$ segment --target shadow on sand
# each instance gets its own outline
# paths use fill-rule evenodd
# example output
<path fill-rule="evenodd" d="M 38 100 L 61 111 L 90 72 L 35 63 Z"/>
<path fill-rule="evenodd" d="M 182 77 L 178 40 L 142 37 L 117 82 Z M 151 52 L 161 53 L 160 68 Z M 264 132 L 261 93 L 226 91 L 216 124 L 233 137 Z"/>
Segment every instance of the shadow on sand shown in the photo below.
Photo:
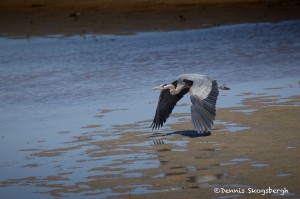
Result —
<path fill-rule="evenodd" d="M 167 133 L 154 133 L 151 137 L 163 136 L 174 135 L 179 135 L 186 136 L 191 138 L 198 137 L 203 137 L 211 135 L 211 132 L 205 132 L 201 134 L 200 135 L 197 131 L 193 130 L 184 130 L 182 131 L 178 131 Z"/>

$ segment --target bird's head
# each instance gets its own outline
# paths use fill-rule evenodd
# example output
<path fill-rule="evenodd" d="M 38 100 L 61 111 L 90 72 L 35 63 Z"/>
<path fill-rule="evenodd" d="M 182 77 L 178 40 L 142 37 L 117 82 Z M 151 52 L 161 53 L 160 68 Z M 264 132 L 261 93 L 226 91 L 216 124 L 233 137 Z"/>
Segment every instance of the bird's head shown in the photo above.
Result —
<path fill-rule="evenodd" d="M 229 86 L 228 88 L 224 83 L 223 85 L 219 86 L 219 89 L 224 90 L 230 90 Z"/>
<path fill-rule="evenodd" d="M 160 86 L 152 88 L 152 90 L 164 90 L 172 88 L 170 87 L 175 87 L 171 84 L 161 84 Z"/>

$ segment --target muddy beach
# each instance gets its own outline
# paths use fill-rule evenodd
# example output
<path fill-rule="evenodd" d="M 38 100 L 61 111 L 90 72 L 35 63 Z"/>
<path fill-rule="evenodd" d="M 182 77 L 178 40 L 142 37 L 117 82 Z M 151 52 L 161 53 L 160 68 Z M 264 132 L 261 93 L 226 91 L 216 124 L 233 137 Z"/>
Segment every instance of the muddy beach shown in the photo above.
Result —
<path fill-rule="evenodd" d="M 299 1 L 295 0 L 267 0 L 263 1 L 251 0 L 244 1 L 238 0 L 216 0 L 212 1 L 204 0 L 191 0 L 187 1 L 179 0 L 157 0 L 153 1 L 141 0 L 124 1 L 116 0 L 92 0 L 86 1 L 58 0 L 53 1 L 43 0 L 28 0 L 24 1 L 14 0 L 0 2 L 0 25 L 1 35 L 27 37 L 49 35 L 66 35 L 105 34 L 130 34 L 138 32 L 180 30 L 206 28 L 222 25 L 245 23 L 268 22 L 277 22 L 298 19 L 300 18 L 299 10 L 300 8 Z"/>

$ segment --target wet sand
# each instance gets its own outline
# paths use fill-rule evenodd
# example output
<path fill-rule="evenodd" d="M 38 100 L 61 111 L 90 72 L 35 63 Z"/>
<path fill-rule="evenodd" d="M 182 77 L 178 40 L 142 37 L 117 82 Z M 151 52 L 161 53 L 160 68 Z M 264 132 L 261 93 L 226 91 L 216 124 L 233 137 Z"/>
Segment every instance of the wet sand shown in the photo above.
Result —
<path fill-rule="evenodd" d="M 300 18 L 300 5 L 298 0 L 267 0 L 263 1 L 251 0 L 244 1 L 240 0 L 216 0 L 212 1 L 204 0 L 178 0 L 174 1 L 168 0 L 158 0 L 154 1 L 140 0 L 127 1 L 115 0 L 100 0 L 81 1 L 61 0 L 57 1 L 37 0 L 30 0 L 24 1 L 12 0 L 10 1 L 0 1 L 0 34 L 3 36 L 19 36 L 24 37 L 61 34 L 66 35 L 75 35 L 91 33 L 129 34 L 137 32 L 156 31 L 162 31 L 205 28 L 210 27 L 227 24 L 249 23 L 262 22 L 275 22 Z"/>
<path fill-rule="evenodd" d="M 197 198 L 210 198 L 235 197 L 242 198 L 273 198 L 275 194 L 249 193 L 249 187 L 256 190 L 269 189 L 288 189 L 285 198 L 295 198 L 300 197 L 299 186 L 300 172 L 299 168 L 300 158 L 299 148 L 300 148 L 299 136 L 300 95 L 283 99 L 277 96 L 273 96 L 258 94 L 254 97 L 246 97 L 250 94 L 240 94 L 245 96 L 241 107 L 217 109 L 217 119 L 226 123 L 216 124 L 211 136 L 193 137 L 193 128 L 185 113 L 171 115 L 178 118 L 180 122 L 173 124 L 169 124 L 172 134 L 151 134 L 144 124 L 150 121 L 142 121 L 128 125 L 119 125 L 114 127 L 113 133 L 107 134 L 108 140 L 100 140 L 95 137 L 98 132 L 89 131 L 81 136 L 77 136 L 70 142 L 64 143 L 65 147 L 54 149 L 23 149 L 31 153 L 32 163 L 23 165 L 24 168 L 35 168 L 43 166 L 43 162 L 34 162 L 35 158 L 61 158 L 68 157 L 73 150 L 80 149 L 84 152 L 76 158 L 76 163 L 66 170 L 58 171 L 62 165 L 57 165 L 57 174 L 45 177 L 33 176 L 1 182 L 0 187 L 19 185 L 25 186 L 32 185 L 49 189 L 42 194 L 49 194 L 56 198 L 70 194 L 82 194 L 87 197 L 114 198 Z M 72 184 L 72 176 L 82 169 L 86 170 L 84 163 L 98 163 L 88 170 L 92 175 Z M 247 129 L 235 132 L 231 131 L 226 122 L 236 124 Z M 238 193 L 214 193 L 215 188 L 222 188 L 228 191 L 238 191 Z M 110 140 L 112 135 L 117 137 Z"/>

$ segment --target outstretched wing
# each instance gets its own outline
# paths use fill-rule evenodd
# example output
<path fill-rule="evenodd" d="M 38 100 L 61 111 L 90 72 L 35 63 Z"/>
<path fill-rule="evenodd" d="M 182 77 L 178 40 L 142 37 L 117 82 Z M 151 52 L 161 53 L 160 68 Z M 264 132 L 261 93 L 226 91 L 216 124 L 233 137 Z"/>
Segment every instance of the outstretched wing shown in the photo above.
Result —
<path fill-rule="evenodd" d="M 170 92 L 170 90 L 163 90 L 161 91 L 156 111 L 153 122 L 150 127 L 152 127 L 152 131 L 154 129 L 158 129 L 163 126 L 163 125 L 166 121 L 166 120 L 169 116 L 174 108 L 176 104 L 189 90 L 190 89 L 184 88 L 179 94 L 173 95 Z M 176 89 L 177 84 L 177 81 L 175 81 L 172 83 Z"/>
<path fill-rule="evenodd" d="M 192 93 L 190 97 L 192 103 L 191 110 L 192 121 L 195 128 L 198 132 L 199 133 L 203 134 L 207 133 L 211 131 L 211 127 L 215 118 L 216 114 L 216 103 L 219 92 L 217 83 L 214 79 L 214 81 L 208 80 L 207 80 L 200 82 L 199 85 L 195 85 L 195 81 L 191 91 Z"/>

